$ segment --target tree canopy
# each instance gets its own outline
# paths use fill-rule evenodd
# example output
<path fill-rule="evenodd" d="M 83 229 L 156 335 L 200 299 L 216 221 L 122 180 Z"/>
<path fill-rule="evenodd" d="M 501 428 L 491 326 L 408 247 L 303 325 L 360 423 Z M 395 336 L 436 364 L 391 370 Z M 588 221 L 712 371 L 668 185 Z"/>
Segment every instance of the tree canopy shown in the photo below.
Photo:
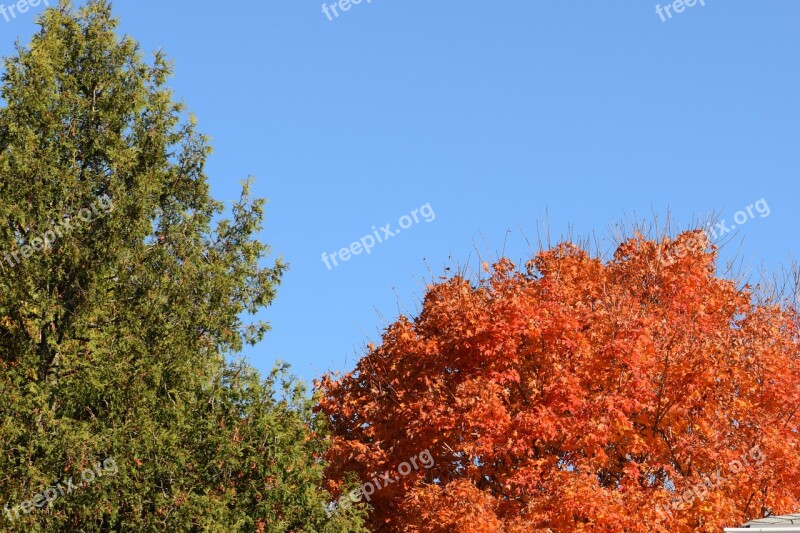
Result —
<path fill-rule="evenodd" d="M 118 34 L 108 1 L 93 0 L 77 10 L 64 1 L 40 17 L 41 30 L 5 62 L 0 113 L 0 242 L 3 272 L 0 281 L 0 433 L 0 493 L 3 529 L 34 531 L 359 531 L 355 510 L 330 516 L 323 509 L 330 497 L 321 488 L 324 426 L 311 411 L 309 396 L 279 366 L 266 380 L 235 358 L 245 344 L 258 342 L 269 328 L 265 322 L 244 323 L 241 317 L 271 304 L 286 266 L 258 239 L 265 201 L 250 198 L 248 181 L 228 218 L 222 204 L 211 197 L 204 169 L 210 147 L 166 85 L 172 69 L 161 51 L 146 63 L 135 40 Z M 53 499 L 54 486 L 66 487 L 69 479 L 77 487 Z M 91 481 L 79 484 L 83 471 L 97 467 Z M 36 495 L 50 494 L 45 506 Z"/>
<path fill-rule="evenodd" d="M 375 511 L 369 522 L 374 531 L 464 531 L 717 531 L 755 517 L 797 511 L 800 506 L 800 463 L 798 425 L 800 369 L 797 311 L 786 301 L 758 298 L 758 291 L 716 275 L 717 251 L 700 230 L 657 240 L 637 235 L 622 242 L 607 262 L 569 243 L 538 252 L 520 271 L 509 259 L 500 259 L 481 280 L 459 274 L 430 284 L 417 317 L 402 316 L 385 331 L 380 346 L 371 346 L 354 371 L 343 376 L 326 376 L 319 385 L 324 395 L 319 408 L 330 420 L 335 437 L 328 455 L 330 488 L 335 491 L 347 472 L 355 471 L 363 480 L 394 469 L 409 456 L 427 448 L 436 461 L 433 468 L 411 474 L 371 496 Z"/>

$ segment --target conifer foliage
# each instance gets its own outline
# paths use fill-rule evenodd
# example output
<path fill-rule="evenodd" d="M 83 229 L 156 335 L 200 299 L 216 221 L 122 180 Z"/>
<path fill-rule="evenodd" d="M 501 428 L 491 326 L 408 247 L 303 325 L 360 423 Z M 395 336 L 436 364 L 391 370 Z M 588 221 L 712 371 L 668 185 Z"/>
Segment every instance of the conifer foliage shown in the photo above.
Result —
<path fill-rule="evenodd" d="M 283 366 L 264 380 L 244 364 L 227 362 L 247 344 L 257 342 L 268 329 L 267 323 L 244 323 L 240 317 L 270 305 L 286 265 L 278 261 L 268 263 L 269 248 L 254 237 L 261 228 L 263 200 L 251 200 L 247 183 L 229 218 L 224 218 L 223 205 L 210 197 L 204 166 L 210 147 L 166 86 L 172 69 L 162 53 L 145 62 L 134 39 L 118 36 L 108 1 L 92 0 L 78 10 L 65 1 L 42 14 L 40 31 L 5 62 L 0 113 L 0 390 L 0 507 L 0 529 L 26 531 L 360 531 L 359 520 L 343 512 L 329 517 L 324 508 L 330 497 L 321 489 L 323 441 L 316 432 L 323 431 L 302 388 L 288 378 Z M 81 484 L 82 472 L 110 458 L 119 471 Z M 45 505 L 33 497 L 71 478 L 76 487 Z"/>

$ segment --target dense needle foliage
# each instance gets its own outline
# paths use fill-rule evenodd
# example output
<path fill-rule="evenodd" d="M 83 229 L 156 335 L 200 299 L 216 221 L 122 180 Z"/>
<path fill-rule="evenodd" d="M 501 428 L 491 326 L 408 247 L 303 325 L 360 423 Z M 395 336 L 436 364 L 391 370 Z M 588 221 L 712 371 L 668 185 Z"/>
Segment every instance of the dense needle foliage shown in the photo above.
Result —
<path fill-rule="evenodd" d="M 240 317 L 270 305 L 285 267 L 280 261 L 267 263 L 269 248 L 254 237 L 261 228 L 263 200 L 250 200 L 247 183 L 229 218 L 223 218 L 223 205 L 210 197 L 204 166 L 210 148 L 165 85 L 172 70 L 161 52 L 148 64 L 131 38 L 119 36 L 107 1 L 91 1 L 78 11 L 65 3 L 42 14 L 40 32 L 5 63 L 0 114 L 0 352 L 0 505 L 7 506 L 0 518 L 4 531 L 359 531 L 359 522 L 342 513 L 329 518 L 323 507 L 330 499 L 321 489 L 323 440 L 316 432 L 325 431 L 311 411 L 309 397 L 279 369 L 265 380 L 243 363 L 230 363 L 245 344 L 257 342 L 269 327 L 263 323 L 245 324 Z M 110 458 L 119 472 L 99 477 L 45 506 L 31 508 L 30 500 L 62 479 L 79 483 L 83 470 Z"/>

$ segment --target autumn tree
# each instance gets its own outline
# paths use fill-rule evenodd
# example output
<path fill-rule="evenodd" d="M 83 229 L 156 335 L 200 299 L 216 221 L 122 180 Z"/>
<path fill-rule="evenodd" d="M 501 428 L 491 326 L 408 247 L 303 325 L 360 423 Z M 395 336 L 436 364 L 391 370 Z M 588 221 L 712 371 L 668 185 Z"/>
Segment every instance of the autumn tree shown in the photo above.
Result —
<path fill-rule="evenodd" d="M 400 461 L 429 448 L 436 466 L 410 473 L 371 496 L 373 530 L 396 532 L 665 531 L 718 531 L 751 518 L 800 511 L 800 411 L 800 360 L 797 312 L 790 302 L 760 296 L 762 292 L 717 274 L 717 251 L 702 232 L 696 231 L 651 240 L 639 234 L 625 239 L 607 260 L 567 243 L 540 252 L 520 270 L 507 259 L 498 260 L 481 280 L 459 274 L 429 285 L 417 317 L 401 317 L 386 330 L 379 346 L 371 345 L 352 373 L 322 379 L 320 410 L 329 418 L 336 438 L 330 452 L 329 482 L 335 492 L 347 472 L 356 472 L 363 481 L 396 469 Z"/>
<path fill-rule="evenodd" d="M 146 62 L 134 39 L 118 36 L 108 1 L 92 0 L 78 11 L 63 0 L 57 9 L 47 9 L 31 42 L 5 61 L 0 112 L 0 390 L 0 529 L 7 531 L 360 531 L 359 520 L 345 511 L 329 516 L 324 507 L 330 499 L 322 486 L 323 426 L 313 413 L 307 394 L 279 368 L 265 379 L 243 363 L 233 362 L 245 344 L 261 340 L 269 325 L 242 321 L 272 302 L 286 265 L 269 258 L 269 248 L 259 240 L 264 201 L 251 199 L 246 185 L 230 214 L 211 196 L 204 168 L 210 147 L 166 86 L 172 69 L 162 53 Z M 93 466 L 111 459 L 117 468 L 98 468 Z"/>

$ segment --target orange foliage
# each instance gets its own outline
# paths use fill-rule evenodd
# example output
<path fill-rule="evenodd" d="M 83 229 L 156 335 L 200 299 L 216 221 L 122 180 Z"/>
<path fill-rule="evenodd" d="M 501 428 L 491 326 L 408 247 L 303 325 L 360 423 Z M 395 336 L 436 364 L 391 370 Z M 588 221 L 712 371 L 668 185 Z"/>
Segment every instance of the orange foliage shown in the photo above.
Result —
<path fill-rule="evenodd" d="M 328 375 L 318 384 L 323 393 L 319 408 L 330 419 L 334 435 L 328 471 L 330 487 L 336 493 L 348 472 L 356 472 L 363 482 L 429 448 L 436 466 L 414 472 L 373 495 L 371 525 L 377 531 L 445 532 L 544 531 L 717 531 L 769 513 L 800 512 L 800 458 L 798 424 L 800 401 L 799 337 L 796 311 L 787 305 L 758 303 L 748 289 L 715 275 L 716 253 L 701 232 L 687 232 L 672 240 L 653 241 L 637 236 L 623 243 L 606 263 L 567 243 L 537 255 L 522 273 L 506 258 L 495 264 L 489 279 L 471 282 L 458 276 L 429 287 L 420 314 L 414 320 L 402 317 L 386 330 L 380 347 L 372 347 L 354 371 L 338 380 Z M 756 448 L 761 462 L 752 461 L 732 473 L 733 464 Z M 721 472 L 726 481 L 709 489 L 708 478 Z"/>

